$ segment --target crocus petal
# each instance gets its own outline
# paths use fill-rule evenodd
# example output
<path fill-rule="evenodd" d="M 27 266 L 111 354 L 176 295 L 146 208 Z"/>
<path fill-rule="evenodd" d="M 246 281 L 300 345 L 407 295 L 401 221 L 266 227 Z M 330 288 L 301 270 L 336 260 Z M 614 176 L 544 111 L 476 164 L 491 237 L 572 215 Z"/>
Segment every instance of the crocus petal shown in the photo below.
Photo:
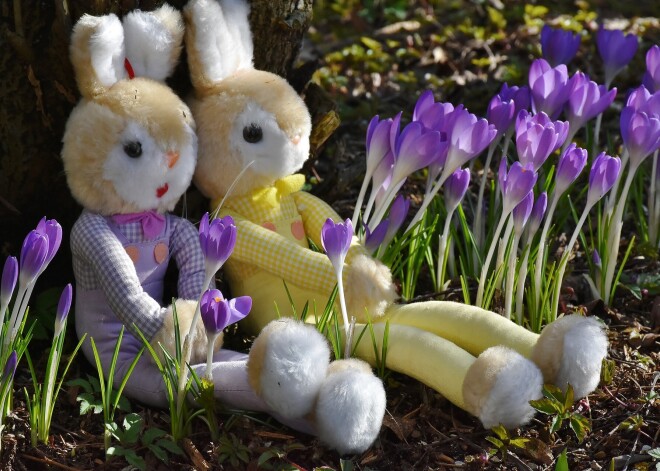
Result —
<path fill-rule="evenodd" d="M 12 351 L 12 353 L 10 354 L 4 367 L 1 382 L 3 386 L 11 382 L 14 376 L 16 370 L 17 364 L 17 356 L 16 351 Z"/>
<path fill-rule="evenodd" d="M 380 247 L 384 240 L 389 226 L 389 219 L 386 218 L 381 221 L 372 232 L 367 225 L 365 227 L 365 240 L 364 244 L 367 251 L 371 254 L 375 253 L 378 248 Z"/>
<path fill-rule="evenodd" d="M 569 31 L 557 28 L 553 28 L 548 25 L 544 25 L 541 32 L 541 44 L 543 57 L 553 66 L 569 63 L 575 56 L 580 44 L 580 36 Z"/>
<path fill-rule="evenodd" d="M 18 279 L 18 262 L 16 257 L 10 256 L 6 259 L 3 269 L 2 277 L 0 285 L 0 309 L 6 308 L 10 301 Z M 0 315 L 4 315 L 3 314 L 0 310 Z"/>
<path fill-rule="evenodd" d="M 621 163 L 619 157 L 612 157 L 602 152 L 594 161 L 591 167 L 589 179 L 589 187 L 587 197 L 587 205 L 592 206 L 606 194 L 613 186 L 619 174 L 621 167 Z"/>
<path fill-rule="evenodd" d="M 544 190 L 538 197 L 535 202 L 531 213 L 527 222 L 527 228 L 530 238 L 534 236 L 534 235 L 538 230 L 545 214 L 547 207 L 547 203 L 548 199 L 547 194 Z"/>
<path fill-rule="evenodd" d="M 41 234 L 34 229 L 26 237 L 22 246 L 20 262 L 20 271 L 19 278 L 23 286 L 35 280 L 45 263 L 48 252 L 48 240 L 46 236 Z"/>
<path fill-rule="evenodd" d="M 54 332 L 54 336 L 58 336 L 61 332 L 64 327 L 66 319 L 69 313 L 72 302 L 73 293 L 71 284 L 67 284 L 64 289 L 60 297 L 57 308 L 56 313 Z"/>
<path fill-rule="evenodd" d="M 454 211 L 461 201 L 466 193 L 470 182 L 470 173 L 469 169 L 457 169 L 446 181 L 444 188 L 444 194 L 445 206 L 448 213 L 450 213 Z"/>
<path fill-rule="evenodd" d="M 37 226 L 36 230 L 47 237 L 48 243 L 48 250 L 43 269 L 53 259 L 61 244 L 62 238 L 62 229 L 59 223 L 54 219 L 47 220 L 44 216 L 40 221 Z"/>
<path fill-rule="evenodd" d="M 240 321 L 244 318 L 250 313 L 252 305 L 252 298 L 249 296 L 242 296 L 229 300 L 230 316 L 229 321 L 227 325 L 230 325 Z"/>
<path fill-rule="evenodd" d="M 563 194 L 579 175 L 585 167 L 587 161 L 588 155 L 586 150 L 578 147 L 574 142 L 561 154 L 557 168 L 556 177 L 555 190 L 558 195 Z"/>
<path fill-rule="evenodd" d="M 534 203 L 534 196 L 533 191 L 529 191 L 516 207 L 512 210 L 512 217 L 514 224 L 514 229 L 517 234 L 521 234 L 531 214 Z"/>

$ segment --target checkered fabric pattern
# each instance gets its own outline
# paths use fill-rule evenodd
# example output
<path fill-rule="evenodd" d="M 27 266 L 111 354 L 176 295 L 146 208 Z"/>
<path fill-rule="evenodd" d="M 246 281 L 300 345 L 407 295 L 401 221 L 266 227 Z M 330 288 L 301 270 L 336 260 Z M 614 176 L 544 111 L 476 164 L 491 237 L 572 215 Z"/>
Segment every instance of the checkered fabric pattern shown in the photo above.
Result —
<path fill-rule="evenodd" d="M 85 211 L 75 223 L 71 233 L 71 243 L 74 273 L 79 291 L 101 289 L 104 293 L 112 310 L 126 326 L 136 325 L 149 340 L 161 329 L 166 309 L 142 290 L 133 264 L 122 245 L 110 228 L 105 217 Z M 192 224 L 185 220 L 172 215 L 166 215 L 170 255 L 176 262 L 179 269 L 178 294 L 181 299 L 198 299 L 204 282 L 204 260 L 198 240 L 198 233 Z M 139 243 L 145 241 L 139 221 L 120 226 L 120 230 L 131 243 Z M 93 315 L 93 313 L 84 313 L 80 312 L 76 315 Z"/>
<path fill-rule="evenodd" d="M 286 281 L 317 292 L 331 292 L 336 283 L 336 277 L 332 266 L 327 256 L 301 245 L 261 226 L 266 221 L 288 220 L 297 216 L 301 216 L 306 234 L 317 246 L 321 246 L 320 234 L 322 226 L 328 218 L 338 221 L 342 220 L 329 205 L 307 192 L 299 191 L 280 197 L 279 205 L 273 206 L 260 205 L 248 196 L 228 198 L 220 211 L 221 216 L 231 215 L 237 224 L 237 241 L 234 251 L 225 266 L 229 279 L 235 281 L 245 279 L 260 270 L 265 270 Z M 356 243 L 351 248 L 347 257 L 347 263 L 355 252 L 363 249 Z"/>

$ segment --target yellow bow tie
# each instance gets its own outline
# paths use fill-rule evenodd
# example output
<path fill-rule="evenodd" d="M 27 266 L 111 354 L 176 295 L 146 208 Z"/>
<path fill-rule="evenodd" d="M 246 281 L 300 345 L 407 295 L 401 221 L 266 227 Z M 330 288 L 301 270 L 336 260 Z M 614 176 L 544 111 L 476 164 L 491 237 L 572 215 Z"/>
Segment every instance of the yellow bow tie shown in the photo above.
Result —
<path fill-rule="evenodd" d="M 305 182 L 305 176 L 301 174 L 294 174 L 275 181 L 273 185 L 253 190 L 249 196 L 240 196 L 235 199 L 241 199 L 245 198 L 251 200 L 252 203 L 259 206 L 271 208 L 277 206 L 282 198 L 302 189 Z M 212 202 L 212 207 L 215 209 L 222 199 L 221 197 Z M 231 196 L 225 201 L 225 205 L 230 206 Z"/>

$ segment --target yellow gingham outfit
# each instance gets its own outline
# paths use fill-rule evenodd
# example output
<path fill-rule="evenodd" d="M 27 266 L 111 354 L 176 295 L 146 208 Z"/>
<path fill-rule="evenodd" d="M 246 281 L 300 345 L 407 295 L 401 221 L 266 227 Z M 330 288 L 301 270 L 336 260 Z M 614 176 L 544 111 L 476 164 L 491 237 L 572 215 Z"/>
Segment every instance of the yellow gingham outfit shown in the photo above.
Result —
<path fill-rule="evenodd" d="M 304 175 L 292 175 L 276 182 L 274 186 L 255 190 L 251 194 L 227 198 L 220 209 L 220 216 L 232 215 L 237 227 L 237 241 L 234 251 L 224 267 L 226 276 L 232 288 L 232 296 L 251 295 L 253 302 L 252 312 L 242 324 L 254 332 L 258 332 L 267 322 L 280 316 L 292 316 L 291 303 L 286 292 L 287 288 L 294 302 L 296 313 L 300 314 L 306 302 L 310 305 L 309 315 L 313 321 L 314 312 L 321 314 L 336 283 L 336 276 L 327 255 L 309 249 L 307 238 L 311 239 L 317 247 L 322 247 L 320 238 L 322 226 L 329 217 L 337 222 L 341 219 L 329 205 L 312 195 L 301 190 L 304 183 Z M 347 262 L 357 250 L 364 250 L 355 243 L 349 251 Z M 213 210 L 221 203 L 219 199 L 212 202 Z M 286 289 L 282 281 L 286 279 Z"/>

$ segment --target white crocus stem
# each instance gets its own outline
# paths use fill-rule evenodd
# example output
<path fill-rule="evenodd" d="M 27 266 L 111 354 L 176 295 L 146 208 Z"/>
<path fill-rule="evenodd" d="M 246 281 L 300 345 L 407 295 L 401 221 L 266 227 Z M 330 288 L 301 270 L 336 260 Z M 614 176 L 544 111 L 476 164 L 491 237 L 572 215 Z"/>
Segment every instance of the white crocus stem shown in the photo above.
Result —
<path fill-rule="evenodd" d="M 396 196 L 396 194 L 403 185 L 405 181 L 406 177 L 402 178 L 395 184 L 391 184 L 387 190 L 383 199 L 379 206 L 375 209 L 374 218 L 369 220 L 368 225 L 369 227 L 373 228 L 377 227 L 385 215 L 391 203 Z"/>
<path fill-rule="evenodd" d="M 621 195 L 615 207 L 615 211 L 609 225 L 607 245 L 607 256 L 602 286 L 603 294 L 603 299 L 608 305 L 611 304 L 611 296 L 614 291 L 615 286 L 612 286 L 619 248 L 620 236 L 621 237 L 623 213 L 626 203 L 627 196 L 634 176 L 639 166 L 640 165 L 630 166 L 622 191 Z"/>
<path fill-rule="evenodd" d="M 523 258 L 518 271 L 518 280 L 516 288 L 516 301 L 515 305 L 516 311 L 516 322 L 520 325 L 522 325 L 523 309 L 524 305 L 523 302 L 525 283 L 528 271 L 528 262 L 531 245 L 528 243 L 525 249 Z"/>
<path fill-rule="evenodd" d="M 344 289 L 343 284 L 342 275 L 343 269 L 343 265 L 336 270 L 336 274 L 338 286 L 338 293 L 340 305 L 346 338 L 344 356 L 344 358 L 350 358 L 351 343 L 352 339 L 351 326 L 349 322 L 345 299 Z"/>
<path fill-rule="evenodd" d="M 561 258 L 557 272 L 557 276 L 553 279 L 554 285 L 553 303 L 552 307 L 551 316 L 548 322 L 553 322 L 557 317 L 559 298 L 561 291 L 562 282 L 566 267 L 572 250 L 586 218 L 593 205 L 588 203 L 585 207 L 578 221 L 570 240 L 566 246 L 565 251 Z"/>
<path fill-rule="evenodd" d="M 590 155 L 594 156 L 598 155 L 599 140 L 599 136 L 601 125 L 603 112 L 597 115 L 594 127 L 593 141 L 592 154 Z M 607 89 L 610 88 L 606 85 Z"/>
<path fill-rule="evenodd" d="M 472 230 L 476 245 L 479 250 L 482 250 L 483 238 L 484 234 L 482 209 L 483 211 L 483 197 L 491 161 L 495 150 L 500 139 L 496 139 L 489 145 L 486 161 L 484 166 L 479 188 L 477 200 L 477 204 L 474 223 Z"/>
<path fill-rule="evenodd" d="M 502 267 L 504 263 L 504 258 L 514 226 L 512 218 L 510 218 L 507 224 L 502 238 L 500 238 L 497 250 L 497 255 L 495 263 L 495 271 Z M 496 285 L 500 283 L 502 277 L 498 276 L 496 279 Z"/>
<path fill-rule="evenodd" d="M 455 210 L 453 208 L 447 215 L 444 225 L 443 231 L 439 239 L 439 245 L 437 261 L 436 291 L 442 291 L 444 284 L 444 277 L 445 271 L 443 268 L 445 261 L 445 255 L 448 239 L 451 219 Z"/>
<path fill-rule="evenodd" d="M 207 332 L 207 362 L 206 366 L 205 375 L 206 379 L 212 382 L 213 380 L 212 367 L 213 369 L 213 356 L 214 346 L 217 338 L 220 333 L 221 332 L 211 333 Z"/>
<path fill-rule="evenodd" d="M 534 278 L 532 279 L 534 296 L 534 312 L 538 315 L 539 311 L 541 308 L 541 284 L 543 272 L 546 241 L 552 219 L 556 206 L 561 195 L 554 192 L 553 193 L 550 200 L 551 201 L 546 213 L 545 220 L 539 240 L 538 249 L 535 261 L 535 267 Z"/>
<path fill-rule="evenodd" d="M 506 274 L 505 297 L 505 317 L 509 320 L 511 317 L 514 285 L 516 277 L 515 271 L 517 259 L 517 252 L 521 234 L 521 231 L 515 231 L 512 245 L 509 253 L 507 270 Z"/>
<path fill-rule="evenodd" d="M 10 319 L 8 325 L 8 330 L 5 335 L 2 352 L 7 352 L 9 347 L 15 339 L 18 333 L 18 330 L 23 320 L 23 318 L 27 309 L 28 303 L 34 288 L 36 278 L 24 286 L 19 281 L 19 288 Z"/>
<path fill-rule="evenodd" d="M 499 235 L 510 213 L 503 213 L 494 232 L 492 241 L 483 266 L 482 267 L 480 278 L 477 295 L 476 305 L 482 307 L 485 284 L 489 266 L 492 259 Z"/>
<path fill-rule="evenodd" d="M 660 214 L 660 207 L 658 207 L 658 201 L 660 193 L 657 186 L 657 171 L 659 151 L 657 149 L 652 158 L 652 169 L 650 181 L 650 187 L 648 193 L 648 198 L 647 202 L 648 208 L 648 236 L 651 246 L 658 246 L 658 232 L 660 220 L 658 217 Z"/>
<path fill-rule="evenodd" d="M 358 228 L 357 224 L 362 204 L 370 181 L 373 173 L 373 171 L 367 171 L 363 180 L 362 184 L 355 207 L 352 219 L 351 221 L 354 228 Z M 372 188 L 372 193 L 376 194 L 375 193 L 376 188 Z"/>
<path fill-rule="evenodd" d="M 52 404 L 54 387 L 55 387 L 56 366 L 59 362 L 59 352 L 55 349 L 51 358 L 51 362 L 48 368 L 49 373 L 45 385 L 45 391 L 42 390 L 42 394 L 45 394 L 44 409 L 41 413 L 42 418 L 44 418 L 46 423 L 40 425 L 44 425 L 44 430 L 48 430 L 50 426 L 50 419 L 52 416 Z M 53 342 L 57 342 L 56 338 Z"/>
<path fill-rule="evenodd" d="M 177 393 L 177 410 L 180 411 L 183 405 L 183 402 L 185 398 L 185 388 L 188 377 L 188 370 L 187 365 L 190 361 L 191 351 L 191 346 L 195 338 L 196 329 L 195 328 L 201 314 L 200 305 L 203 294 L 210 284 L 215 273 L 210 276 L 207 273 L 203 289 L 203 290 L 198 299 L 194 316 L 193 316 L 188 333 L 185 335 L 182 353 L 179 365 L 179 381 Z"/>

